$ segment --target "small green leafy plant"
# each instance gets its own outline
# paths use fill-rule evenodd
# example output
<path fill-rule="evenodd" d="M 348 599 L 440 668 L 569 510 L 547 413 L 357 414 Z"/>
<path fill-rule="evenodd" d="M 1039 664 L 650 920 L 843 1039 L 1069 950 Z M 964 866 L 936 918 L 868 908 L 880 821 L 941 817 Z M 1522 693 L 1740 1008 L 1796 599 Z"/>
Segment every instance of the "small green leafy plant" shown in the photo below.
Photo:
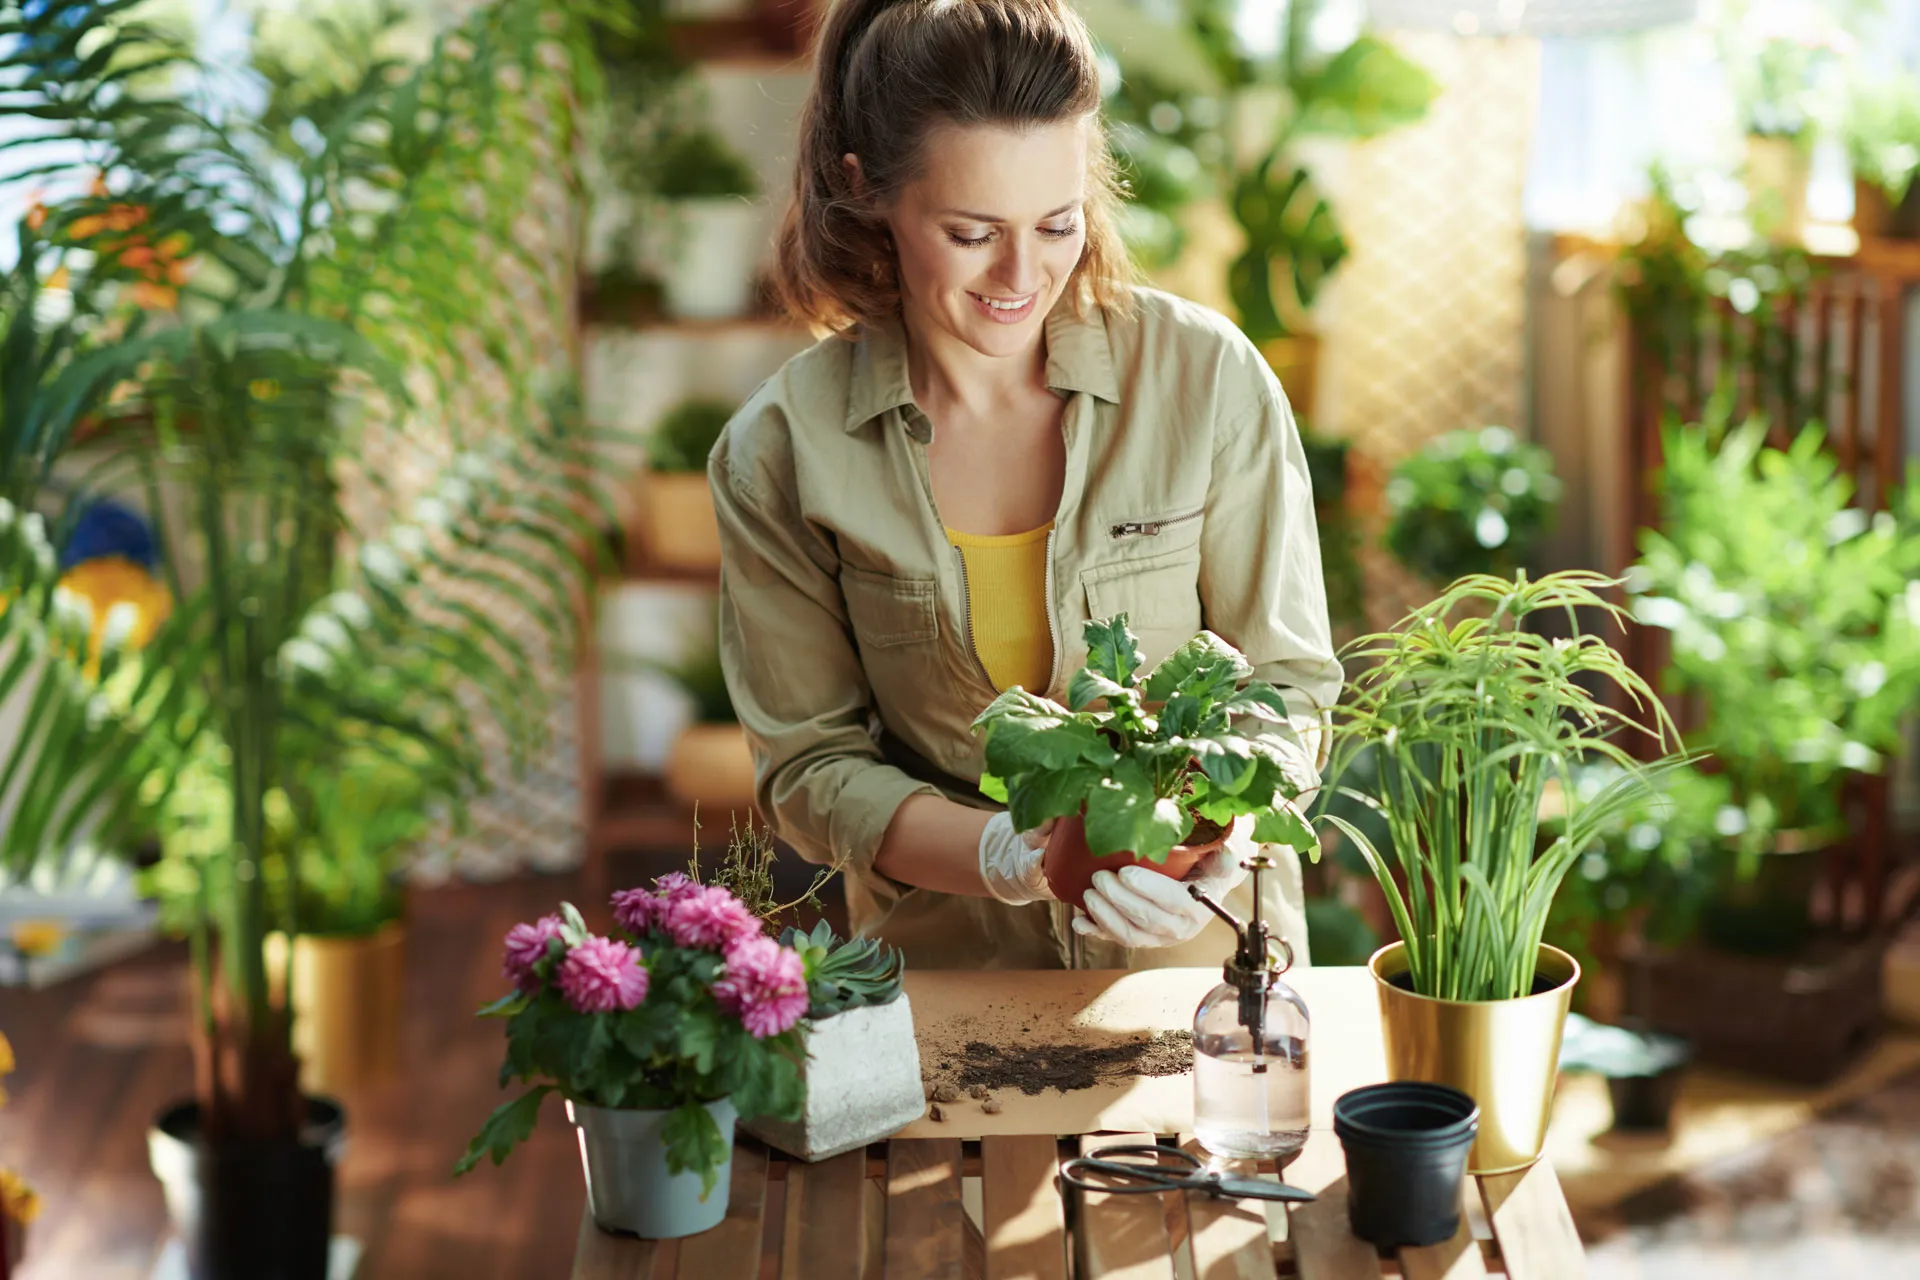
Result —
<path fill-rule="evenodd" d="M 1023 830 L 1084 812 L 1088 847 L 1094 854 L 1131 853 L 1159 863 L 1192 833 L 1196 817 L 1225 827 L 1242 814 L 1255 816 L 1254 838 L 1317 854 L 1317 841 L 1294 802 L 1301 788 L 1285 771 L 1285 745 L 1300 746 L 1279 690 L 1254 678 L 1248 660 L 1217 635 L 1205 630 L 1167 656 L 1142 682 L 1135 678 L 1142 658 L 1125 614 L 1085 623 L 1088 660 L 1069 682 L 1069 708 L 1014 686 L 985 708 L 972 727 L 984 737 L 986 767 L 981 792 L 1008 805 L 1015 826 Z"/>
<path fill-rule="evenodd" d="M 1487 1001 L 1528 995 L 1548 914 L 1567 871 L 1608 826 L 1640 801 L 1678 759 L 1640 766 L 1613 738 L 1617 732 L 1646 732 L 1665 743 L 1672 723 L 1644 680 L 1598 637 L 1580 632 L 1575 610 L 1592 610 L 1621 621 L 1625 612 L 1599 594 L 1618 583 L 1599 574 L 1573 571 L 1533 580 L 1465 577 L 1389 632 L 1363 637 L 1348 650 L 1362 671 L 1337 715 L 1330 778 L 1341 779 L 1356 756 L 1373 746 L 1373 795 L 1354 795 L 1381 813 L 1392 835 L 1384 854 L 1359 826 L 1329 811 L 1325 817 L 1359 848 L 1376 876 L 1407 949 L 1414 992 L 1438 999 Z M 1536 844 L 1542 795 L 1552 779 L 1570 799 L 1566 827 L 1542 852 Z M 1578 795 L 1569 781 L 1576 762 L 1607 759 L 1622 770 L 1618 779 L 1589 798 Z M 1652 727 L 1601 700 L 1589 689 L 1597 680 L 1617 684 L 1630 708 L 1654 708 Z M 1554 640 L 1524 628 L 1527 616 L 1547 609 L 1564 615 L 1571 636 Z M 1488 611 L 1489 617 L 1451 617 L 1467 605 Z"/>
<path fill-rule="evenodd" d="M 1552 519 L 1561 488 L 1548 451 L 1519 439 L 1507 428 L 1492 426 L 1451 432 L 1436 439 L 1397 466 L 1385 493 L 1391 516 L 1386 544 L 1403 565 L 1431 582 L 1441 583 L 1474 573 L 1507 575 L 1524 566 Z"/>
<path fill-rule="evenodd" d="M 705 470 L 708 457 L 734 412 L 734 406 L 715 400 L 689 400 L 667 413 L 646 439 L 649 469 L 658 472 L 699 472 Z"/>
<path fill-rule="evenodd" d="M 757 178 L 747 161 L 711 129 L 703 127 L 674 132 L 660 141 L 647 162 L 654 193 L 668 200 L 755 196 L 758 190 Z"/>
<path fill-rule="evenodd" d="M 817 1020 L 853 1009 L 889 1004 L 903 992 L 903 959 L 899 952 L 871 938 L 841 940 L 827 921 L 821 920 L 808 932 L 791 926 L 780 936 L 781 945 L 798 951 L 805 964 L 810 1000 L 807 1018 Z"/>

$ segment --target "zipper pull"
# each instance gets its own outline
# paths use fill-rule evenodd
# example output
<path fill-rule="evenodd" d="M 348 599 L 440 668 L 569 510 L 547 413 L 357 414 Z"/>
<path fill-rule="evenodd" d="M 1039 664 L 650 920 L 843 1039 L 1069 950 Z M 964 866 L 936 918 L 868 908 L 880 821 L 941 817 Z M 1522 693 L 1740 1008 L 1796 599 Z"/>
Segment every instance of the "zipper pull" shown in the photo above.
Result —
<path fill-rule="evenodd" d="M 1114 539 L 1137 535 L 1152 536 L 1157 535 L 1161 528 L 1163 522 L 1157 521 L 1147 522 L 1124 522 L 1115 524 L 1110 527 L 1110 537 Z"/>

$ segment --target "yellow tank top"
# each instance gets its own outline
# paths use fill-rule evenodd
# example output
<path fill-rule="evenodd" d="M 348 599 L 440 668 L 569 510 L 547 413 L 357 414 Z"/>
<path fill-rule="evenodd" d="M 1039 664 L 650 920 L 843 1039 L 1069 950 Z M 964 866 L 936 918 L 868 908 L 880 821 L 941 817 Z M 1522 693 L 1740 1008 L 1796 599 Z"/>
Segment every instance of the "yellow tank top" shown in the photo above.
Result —
<path fill-rule="evenodd" d="M 1017 684 L 1033 693 L 1044 693 L 1050 680 L 1054 656 L 1045 596 L 1047 539 L 1054 525 L 1050 522 L 1039 529 L 1011 535 L 974 535 L 947 528 L 950 542 L 961 551 L 968 591 L 969 622 L 974 649 L 994 686 L 1003 690 Z"/>

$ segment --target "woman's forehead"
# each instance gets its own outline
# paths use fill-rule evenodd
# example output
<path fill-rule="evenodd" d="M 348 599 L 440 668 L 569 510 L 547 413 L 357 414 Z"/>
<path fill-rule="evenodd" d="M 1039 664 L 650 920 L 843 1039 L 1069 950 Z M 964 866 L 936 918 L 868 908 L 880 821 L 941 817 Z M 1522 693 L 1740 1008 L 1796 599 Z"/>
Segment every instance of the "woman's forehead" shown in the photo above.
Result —
<path fill-rule="evenodd" d="M 934 129 L 925 140 L 919 176 L 912 192 L 921 210 L 932 215 L 1008 221 L 1044 218 L 1076 207 L 1085 197 L 1088 161 L 1087 134 L 1083 122 L 1071 121 L 1019 129 L 995 125 L 948 125 Z"/>

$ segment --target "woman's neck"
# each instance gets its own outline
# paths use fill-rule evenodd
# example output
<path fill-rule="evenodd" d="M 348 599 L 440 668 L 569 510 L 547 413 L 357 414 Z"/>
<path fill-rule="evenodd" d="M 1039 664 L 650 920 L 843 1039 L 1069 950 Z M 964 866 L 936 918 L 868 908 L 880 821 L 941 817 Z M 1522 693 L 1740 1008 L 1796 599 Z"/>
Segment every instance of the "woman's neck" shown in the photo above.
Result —
<path fill-rule="evenodd" d="M 944 410 L 981 411 L 1004 405 L 1045 387 L 1046 350 L 1043 330 L 1026 350 L 1010 356 L 988 356 L 927 321 L 917 321 L 910 311 L 902 317 L 907 339 L 910 386 L 917 404 L 931 414 L 942 417 Z"/>

